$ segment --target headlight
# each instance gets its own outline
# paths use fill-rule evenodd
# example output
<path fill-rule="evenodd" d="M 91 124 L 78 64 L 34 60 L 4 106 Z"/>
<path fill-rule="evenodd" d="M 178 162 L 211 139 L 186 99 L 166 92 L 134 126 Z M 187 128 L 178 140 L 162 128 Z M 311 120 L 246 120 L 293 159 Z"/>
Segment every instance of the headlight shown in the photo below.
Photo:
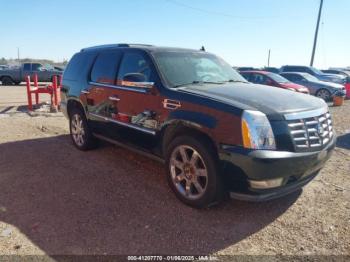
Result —
<path fill-rule="evenodd" d="M 245 110 L 242 115 L 241 125 L 243 141 L 243 145 L 245 148 L 256 149 L 268 149 L 272 150 L 276 149 L 276 145 L 274 135 L 270 123 L 265 114 L 259 111 Z"/>

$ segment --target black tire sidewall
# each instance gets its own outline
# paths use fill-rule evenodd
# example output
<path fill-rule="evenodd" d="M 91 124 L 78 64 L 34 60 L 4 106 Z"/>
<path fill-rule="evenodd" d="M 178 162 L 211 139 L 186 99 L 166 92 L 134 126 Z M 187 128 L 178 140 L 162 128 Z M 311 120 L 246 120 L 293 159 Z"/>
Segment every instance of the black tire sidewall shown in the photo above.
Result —
<path fill-rule="evenodd" d="M 85 151 L 93 148 L 93 146 L 94 148 L 96 143 L 95 139 L 92 134 L 90 128 L 89 130 L 88 122 L 86 118 L 85 114 L 82 110 L 75 108 L 70 112 L 69 122 L 70 134 L 74 146 L 80 150 Z M 72 132 L 72 119 L 74 115 L 75 115 L 78 114 L 82 120 L 84 130 L 85 134 L 84 138 L 84 142 L 81 146 L 77 144 L 76 143 L 73 137 Z"/>
<path fill-rule="evenodd" d="M 10 77 L 3 77 L 1 81 L 2 83 L 2 85 L 13 85 L 13 83 L 14 83 Z"/>
<path fill-rule="evenodd" d="M 168 184 L 177 197 L 179 199 L 184 203 L 190 206 L 197 208 L 204 208 L 217 203 L 221 200 L 221 196 L 223 195 L 223 188 L 221 178 L 219 177 L 218 166 L 218 162 L 217 158 L 215 154 L 208 144 L 203 141 L 194 138 L 189 136 L 182 136 L 176 138 L 168 145 L 165 156 L 166 162 L 166 168 Z M 185 198 L 177 189 L 174 184 L 172 180 L 170 169 L 170 158 L 172 153 L 174 149 L 181 145 L 186 145 L 191 147 L 195 149 L 201 156 L 206 166 L 208 174 L 208 182 L 206 190 L 202 197 L 198 199 L 192 200 Z"/>

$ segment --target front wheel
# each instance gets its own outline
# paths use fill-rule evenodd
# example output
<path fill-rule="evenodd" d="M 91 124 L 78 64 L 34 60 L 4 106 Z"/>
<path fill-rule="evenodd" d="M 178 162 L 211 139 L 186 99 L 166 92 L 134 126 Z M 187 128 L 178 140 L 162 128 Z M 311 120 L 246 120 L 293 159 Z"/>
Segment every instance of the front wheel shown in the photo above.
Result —
<path fill-rule="evenodd" d="M 84 113 L 79 109 L 73 109 L 71 113 L 70 114 L 70 134 L 74 145 L 80 150 L 84 151 L 95 148 L 97 144 L 96 138 L 94 138 L 90 129 L 88 125 L 88 123 Z"/>
<path fill-rule="evenodd" d="M 330 91 L 329 91 L 326 89 L 319 89 L 321 90 L 317 91 L 316 96 L 326 101 L 329 101 L 331 97 L 331 95 Z"/>
<path fill-rule="evenodd" d="M 9 77 L 6 76 L 1 79 L 2 85 L 7 86 L 12 85 L 14 83 L 12 79 Z"/>
<path fill-rule="evenodd" d="M 198 208 L 204 208 L 219 202 L 222 198 L 223 194 L 223 188 L 221 179 L 218 173 L 218 162 L 212 149 L 205 141 L 198 140 L 191 137 L 184 136 L 176 138 L 168 147 L 166 154 L 166 161 L 168 172 L 168 181 L 169 185 L 177 197 L 186 204 Z"/>

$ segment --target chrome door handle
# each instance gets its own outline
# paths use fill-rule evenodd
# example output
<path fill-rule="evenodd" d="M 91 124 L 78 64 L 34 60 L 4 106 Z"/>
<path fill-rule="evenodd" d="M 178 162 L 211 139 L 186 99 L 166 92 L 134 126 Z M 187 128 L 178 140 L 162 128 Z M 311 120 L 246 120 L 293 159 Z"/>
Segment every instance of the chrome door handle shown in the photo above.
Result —
<path fill-rule="evenodd" d="M 109 100 L 114 101 L 120 101 L 120 98 L 119 98 L 115 96 L 109 96 Z"/>
<path fill-rule="evenodd" d="M 91 93 L 87 90 L 81 90 L 81 93 L 84 94 L 89 94 Z"/>

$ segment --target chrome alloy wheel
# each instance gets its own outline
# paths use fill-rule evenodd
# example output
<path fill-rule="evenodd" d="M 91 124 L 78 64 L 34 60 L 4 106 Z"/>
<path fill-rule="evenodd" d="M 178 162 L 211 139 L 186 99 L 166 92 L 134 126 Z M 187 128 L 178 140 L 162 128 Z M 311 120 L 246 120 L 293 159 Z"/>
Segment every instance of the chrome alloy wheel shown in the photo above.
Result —
<path fill-rule="evenodd" d="M 184 145 L 180 145 L 174 149 L 171 155 L 170 160 L 170 171 L 173 184 L 174 183 L 175 187 L 181 195 L 190 200 L 198 199 L 205 193 L 208 183 L 208 172 L 204 162 L 201 156 L 196 150 L 189 146 Z"/>
<path fill-rule="evenodd" d="M 85 141 L 85 132 L 82 118 L 81 117 L 79 114 L 75 114 L 72 116 L 71 123 L 71 132 L 75 143 L 79 146 L 83 146 Z"/>

